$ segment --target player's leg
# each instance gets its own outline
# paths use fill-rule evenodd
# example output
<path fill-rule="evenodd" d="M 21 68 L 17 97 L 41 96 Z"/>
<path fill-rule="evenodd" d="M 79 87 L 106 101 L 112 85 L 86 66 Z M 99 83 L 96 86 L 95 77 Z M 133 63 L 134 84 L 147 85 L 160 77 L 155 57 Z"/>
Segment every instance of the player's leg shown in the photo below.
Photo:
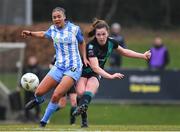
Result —
<path fill-rule="evenodd" d="M 86 104 L 90 104 L 91 101 L 93 96 L 95 95 L 98 89 L 99 85 L 99 79 L 98 81 L 97 77 L 96 77 L 92 76 L 94 77 L 89 78 L 87 82 L 86 89 L 79 103 L 80 105 L 86 103 Z"/>
<path fill-rule="evenodd" d="M 79 107 L 81 108 L 82 112 L 81 111 L 82 122 L 81 127 L 88 127 L 87 114 L 88 105 L 89 105 L 93 97 L 96 93 L 99 86 L 99 81 L 96 77 L 92 77 L 88 79 L 86 87 L 86 90 L 83 95 L 80 101 L 79 102 Z"/>
<path fill-rule="evenodd" d="M 85 77 L 81 77 L 77 83 L 75 88 L 77 95 L 77 99 L 76 97 L 77 103 L 78 106 L 79 102 L 79 101 L 83 94 L 84 94 L 87 82 L 88 79 Z"/>
<path fill-rule="evenodd" d="M 26 104 L 25 109 L 30 109 L 39 104 L 43 102 L 44 101 L 44 97 L 47 92 L 51 90 L 49 89 L 55 88 L 60 81 L 63 75 L 63 70 L 60 69 L 55 66 L 53 66 L 46 76 L 43 79 L 40 83 L 38 87 L 35 92 L 35 98 L 36 99 L 32 100 Z"/>
<path fill-rule="evenodd" d="M 77 106 L 78 105 L 81 98 L 85 91 L 86 86 L 88 79 L 85 77 L 81 77 L 78 82 L 76 86 L 77 100 L 76 98 L 77 102 Z M 81 115 L 81 121 L 82 119 L 81 123 L 81 127 L 88 127 L 87 122 L 87 113 L 85 112 L 84 111 Z M 75 112 L 76 108 L 73 113 L 71 114 L 75 116 L 76 110 Z"/>
<path fill-rule="evenodd" d="M 68 93 L 71 105 L 70 114 L 70 123 L 71 125 L 75 124 L 76 119 L 74 115 L 73 114 L 73 113 L 77 106 L 77 102 L 76 98 L 77 100 L 77 95 L 75 91 L 75 89 L 73 86 L 70 90 L 69 92 L 68 90 Z"/>
<path fill-rule="evenodd" d="M 31 109 L 35 106 L 43 102 L 44 100 L 44 99 L 43 95 L 49 91 L 49 90 L 57 85 L 57 81 L 52 78 L 51 76 L 47 75 L 46 75 L 39 85 L 35 92 L 35 99 L 34 99 L 30 101 L 25 105 L 25 109 L 29 110 L 30 109 Z"/>
<path fill-rule="evenodd" d="M 61 79 L 60 83 L 59 83 L 54 91 L 50 101 L 47 107 L 44 115 L 42 119 L 41 120 L 40 124 L 43 128 L 47 123 L 47 122 L 50 118 L 53 113 L 59 109 L 59 107 L 60 107 L 58 103 L 60 98 L 72 87 L 75 81 L 79 80 L 79 79 L 81 75 L 81 70 L 83 69 L 76 69 L 75 71 L 71 69 L 66 69 L 68 70 L 61 72 L 62 71 L 58 71 L 54 73 L 58 76 L 59 75 L 58 72 L 61 74 L 59 77 Z"/>
<path fill-rule="evenodd" d="M 47 107 L 44 115 L 42 119 L 41 118 L 40 126 L 42 127 L 46 127 L 44 126 L 48 123 L 47 122 L 55 111 L 56 111 L 62 106 L 58 106 L 61 104 L 58 104 L 60 98 L 63 97 L 64 94 L 69 90 L 72 85 L 73 87 L 74 81 L 74 79 L 68 76 L 64 76 L 61 81 L 58 85 L 54 91 L 50 101 Z"/>
<path fill-rule="evenodd" d="M 76 86 L 75 91 L 76 89 L 77 97 L 80 97 L 84 94 L 85 90 L 85 89 L 87 82 L 88 79 L 84 77 L 81 77 L 77 83 Z"/>
<path fill-rule="evenodd" d="M 77 83 L 76 85 L 76 93 L 77 93 L 77 105 L 79 104 L 80 99 L 82 96 L 84 94 L 86 86 L 88 80 L 88 78 L 85 77 L 81 77 Z M 73 112 L 74 113 L 74 112 Z M 74 114 L 73 114 L 74 115 Z"/>
<path fill-rule="evenodd" d="M 61 108 L 59 109 L 61 109 L 65 107 L 67 102 L 67 98 L 65 94 L 64 96 L 60 98 L 60 99 L 58 103 L 60 107 L 61 105 Z"/>
<path fill-rule="evenodd" d="M 81 127 L 84 128 L 88 127 L 88 123 L 87 112 L 84 112 L 82 113 L 81 114 L 82 123 L 81 121 Z"/>
<path fill-rule="evenodd" d="M 76 115 L 78 115 L 82 113 L 87 111 L 88 106 L 90 103 L 92 98 L 95 94 L 96 93 L 99 86 L 99 82 L 97 78 L 93 76 L 92 77 L 88 79 L 85 89 L 86 89 L 84 93 L 79 101 L 78 107 L 77 108 L 73 114 Z"/>
<path fill-rule="evenodd" d="M 56 109 L 56 111 L 60 111 L 59 110 L 64 108 L 65 107 L 67 102 L 67 98 L 66 93 L 64 96 L 60 98 L 58 103 L 59 107 L 59 108 Z M 51 120 L 46 121 L 49 123 L 50 121 Z M 53 94 L 52 92 L 51 95 Z M 44 125 L 46 125 L 45 123 Z M 49 96 L 49 95 L 48 94 L 48 96 Z M 41 124 L 41 126 L 42 126 L 42 125 Z"/>

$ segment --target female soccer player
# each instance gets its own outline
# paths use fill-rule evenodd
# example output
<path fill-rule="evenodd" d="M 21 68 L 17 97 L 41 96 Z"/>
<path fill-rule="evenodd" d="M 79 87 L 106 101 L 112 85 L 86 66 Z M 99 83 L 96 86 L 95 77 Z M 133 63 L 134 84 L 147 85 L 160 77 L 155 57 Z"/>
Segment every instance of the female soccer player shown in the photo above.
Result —
<path fill-rule="evenodd" d="M 60 107 L 58 104 L 59 99 L 73 86 L 74 82 L 76 82 L 80 78 L 82 70 L 82 63 L 80 55 L 78 48 L 78 44 L 80 44 L 79 46 L 85 66 L 89 63 L 86 57 L 85 44 L 83 36 L 79 27 L 79 26 L 75 25 L 72 23 L 66 20 L 65 10 L 64 9 L 60 7 L 56 7 L 52 12 L 52 20 L 54 24 L 50 26 L 50 28 L 46 31 L 38 31 L 34 32 L 26 30 L 22 31 L 22 35 L 24 38 L 28 36 L 36 37 L 41 38 L 48 38 L 52 40 L 55 48 L 56 54 L 56 60 L 55 64 L 41 82 L 35 92 L 35 99 L 30 101 L 26 104 L 25 109 L 30 109 L 44 101 L 43 95 L 47 93 L 51 88 L 55 88 L 55 89 L 52 95 L 51 100 L 48 105 L 44 115 L 40 123 L 41 126 L 45 126 L 47 122 L 53 113 Z"/>
<path fill-rule="evenodd" d="M 99 86 L 100 75 L 101 76 L 108 79 L 113 79 L 117 78 L 121 79 L 125 76 L 123 74 L 119 73 L 110 74 L 103 69 L 107 59 L 108 59 L 114 48 L 119 54 L 120 54 L 127 57 L 138 58 L 144 59 L 147 60 L 149 59 L 151 55 L 150 51 L 147 51 L 143 54 L 127 49 L 122 48 L 118 43 L 118 42 L 108 36 L 109 34 L 109 27 L 105 21 L 101 20 L 97 20 L 92 24 L 93 28 L 91 32 L 89 32 L 89 36 L 92 37 L 94 36 L 93 40 L 88 43 L 87 46 L 86 50 L 88 58 L 90 64 L 89 66 L 85 66 L 83 67 L 83 71 L 80 79 L 77 84 L 76 90 L 79 97 L 80 96 L 81 97 L 79 101 L 78 106 L 74 112 L 73 111 L 73 115 L 83 115 L 87 116 L 86 113 L 88 106 L 90 103 L 92 98 L 96 93 Z M 86 126 L 87 128 L 87 124 L 82 124 L 82 126 Z"/>
<path fill-rule="evenodd" d="M 60 98 L 59 103 L 60 108 L 58 109 L 61 109 L 65 107 L 67 103 L 67 97 L 69 97 L 70 102 L 71 106 L 70 113 L 70 124 L 73 125 L 75 124 L 76 118 L 76 117 L 72 115 L 72 114 L 77 106 L 77 102 L 76 97 L 77 99 L 77 94 L 75 88 L 75 86 L 72 86 L 63 97 Z M 49 66 L 50 70 L 52 68 L 56 61 L 56 56 L 55 54 Z M 52 93 L 47 93 L 50 94 Z"/>

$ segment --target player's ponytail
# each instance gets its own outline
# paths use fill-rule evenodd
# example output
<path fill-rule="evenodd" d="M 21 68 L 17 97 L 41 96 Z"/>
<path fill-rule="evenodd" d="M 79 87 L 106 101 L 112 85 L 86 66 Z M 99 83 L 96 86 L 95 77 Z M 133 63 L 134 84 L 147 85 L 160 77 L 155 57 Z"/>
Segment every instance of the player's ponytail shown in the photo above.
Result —
<path fill-rule="evenodd" d="M 104 28 L 104 26 L 107 30 L 108 31 L 109 31 L 109 27 L 107 23 L 103 20 L 102 20 L 95 18 L 92 24 L 92 28 L 90 32 L 88 33 L 88 37 L 93 37 L 95 35 L 96 29 Z"/>

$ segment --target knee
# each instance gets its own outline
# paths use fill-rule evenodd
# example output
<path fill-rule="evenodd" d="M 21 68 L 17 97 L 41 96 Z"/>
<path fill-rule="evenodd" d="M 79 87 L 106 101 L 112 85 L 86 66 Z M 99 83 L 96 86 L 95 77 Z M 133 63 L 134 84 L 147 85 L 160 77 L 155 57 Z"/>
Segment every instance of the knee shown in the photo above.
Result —
<path fill-rule="evenodd" d="M 60 99 L 63 95 L 62 95 L 58 93 L 54 92 L 51 98 L 51 101 L 54 103 L 58 103 Z"/>
<path fill-rule="evenodd" d="M 51 98 L 51 101 L 54 103 L 58 103 L 59 99 L 60 99 L 59 94 L 55 93 L 54 92 Z"/>
<path fill-rule="evenodd" d="M 66 100 L 63 98 L 62 97 L 59 101 L 59 105 L 62 109 L 63 108 L 66 106 Z"/>
<path fill-rule="evenodd" d="M 77 90 L 77 94 L 78 96 L 82 96 L 83 95 L 85 91 L 81 90 Z"/>
<path fill-rule="evenodd" d="M 65 102 L 62 102 L 58 104 L 61 106 L 59 107 L 63 108 L 67 105 L 66 104 Z"/>
<path fill-rule="evenodd" d="M 71 99 L 71 106 L 77 106 L 77 102 L 76 99 Z"/>

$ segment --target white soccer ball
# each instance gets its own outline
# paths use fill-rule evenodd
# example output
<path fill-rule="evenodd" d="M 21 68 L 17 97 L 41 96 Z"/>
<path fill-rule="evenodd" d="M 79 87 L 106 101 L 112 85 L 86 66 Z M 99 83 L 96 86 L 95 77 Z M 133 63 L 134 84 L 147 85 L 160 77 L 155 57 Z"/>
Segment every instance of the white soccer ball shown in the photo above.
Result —
<path fill-rule="evenodd" d="M 25 90 L 30 91 L 35 91 L 35 90 L 39 84 L 39 80 L 37 76 L 33 73 L 28 73 L 24 74 L 21 78 L 21 85 Z"/>

